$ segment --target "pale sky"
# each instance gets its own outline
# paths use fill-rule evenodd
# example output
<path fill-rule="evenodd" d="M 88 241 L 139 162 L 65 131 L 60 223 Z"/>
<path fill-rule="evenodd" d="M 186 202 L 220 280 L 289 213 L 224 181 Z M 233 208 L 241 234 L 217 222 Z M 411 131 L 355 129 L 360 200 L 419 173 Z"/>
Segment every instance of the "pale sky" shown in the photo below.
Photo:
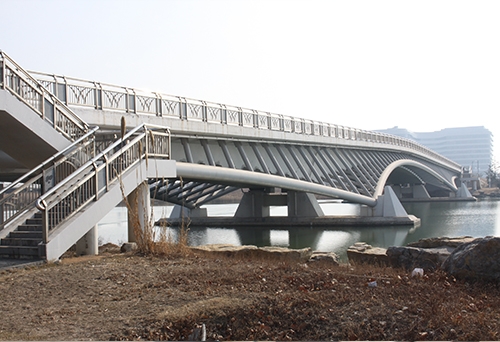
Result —
<path fill-rule="evenodd" d="M 0 0 L 0 48 L 26 69 L 80 78 L 276 113 L 301 117 L 369 130 L 383 129 L 397 126 L 417 132 L 433 131 L 449 127 L 484 126 L 494 133 L 496 147 L 500 141 L 500 1 L 397 1 L 239 0 Z M 500 149 L 495 147 L 495 160 L 500 161 Z"/>

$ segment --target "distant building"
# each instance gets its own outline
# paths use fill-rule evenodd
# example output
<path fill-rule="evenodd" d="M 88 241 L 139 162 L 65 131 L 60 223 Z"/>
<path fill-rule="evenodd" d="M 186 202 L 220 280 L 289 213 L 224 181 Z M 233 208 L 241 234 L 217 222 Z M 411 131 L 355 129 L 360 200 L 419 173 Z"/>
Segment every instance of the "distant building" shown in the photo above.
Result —
<path fill-rule="evenodd" d="M 493 161 L 493 135 L 489 130 L 482 126 L 471 127 L 448 128 L 433 132 L 413 132 L 397 127 L 377 131 L 411 139 L 431 149 L 468 169 L 472 173 L 484 177 L 489 167 Z"/>

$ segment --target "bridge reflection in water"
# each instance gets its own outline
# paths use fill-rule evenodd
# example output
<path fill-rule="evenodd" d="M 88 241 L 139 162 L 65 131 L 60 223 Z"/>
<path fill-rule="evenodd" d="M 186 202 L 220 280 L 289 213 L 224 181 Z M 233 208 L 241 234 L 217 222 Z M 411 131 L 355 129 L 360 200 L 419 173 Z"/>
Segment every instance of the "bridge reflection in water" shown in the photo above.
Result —
<path fill-rule="evenodd" d="M 270 246 L 286 247 L 296 249 L 310 247 L 314 250 L 337 253 L 343 258 L 348 247 L 358 241 L 365 241 L 376 246 L 402 245 L 411 229 L 407 227 L 391 226 L 389 227 L 362 228 L 350 227 L 337 227 L 330 229 L 323 227 L 319 228 L 297 227 L 286 228 L 266 227 L 251 228 L 247 227 L 221 228 L 213 227 L 189 227 L 188 242 L 191 246 L 211 244 L 220 244 Z M 99 223 L 100 243 L 110 243 L 120 244 L 127 241 L 127 211 L 125 207 L 117 207 L 111 212 Z M 334 213 L 339 216 L 346 215 L 357 215 L 360 209 L 359 205 L 342 203 L 332 201 L 320 202 L 325 213 Z M 231 216 L 237 208 L 238 204 L 206 205 L 210 216 Z M 153 206 L 155 220 L 161 218 L 170 216 L 173 206 Z M 286 215 L 286 208 L 280 207 L 273 207 L 270 213 L 274 216 Z M 174 242 L 178 238 L 179 228 L 166 228 Z"/>

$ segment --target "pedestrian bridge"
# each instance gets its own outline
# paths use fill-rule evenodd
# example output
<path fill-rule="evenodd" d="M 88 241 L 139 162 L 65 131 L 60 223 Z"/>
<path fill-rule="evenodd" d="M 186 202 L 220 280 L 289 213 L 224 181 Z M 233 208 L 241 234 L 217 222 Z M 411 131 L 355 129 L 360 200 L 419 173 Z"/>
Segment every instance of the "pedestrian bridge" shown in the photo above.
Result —
<path fill-rule="evenodd" d="M 124 87 L 54 75 L 31 73 L 45 88 L 68 106 L 88 124 L 111 130 L 119 129 L 123 117 L 130 128 L 145 123 L 169 127 L 172 141 L 172 157 L 177 163 L 177 181 L 157 181 L 154 197 L 191 209 L 195 209 L 234 190 L 243 188 L 270 194 L 281 188 L 283 192 L 305 193 L 338 198 L 376 208 L 378 197 L 382 195 L 386 185 L 391 185 L 399 197 L 461 196 L 458 191 L 461 166 L 413 141 L 393 136 L 322 122 L 222 104 L 150 92 Z M 249 214 L 263 216 L 259 208 Z"/>
<path fill-rule="evenodd" d="M 144 199 L 145 192 L 157 199 L 176 204 L 194 217 L 204 215 L 203 205 L 239 189 L 245 189 L 235 216 L 239 218 L 261 218 L 269 216 L 269 206 L 287 205 L 289 217 L 315 217 L 323 215 L 314 195 L 340 199 L 363 205 L 362 214 L 369 217 L 392 217 L 407 216 L 397 198 L 464 197 L 471 196 L 460 184 L 461 166 L 408 139 L 321 122 L 238 107 L 173 96 L 67 77 L 26 71 L 2 51 L 1 55 L 0 94 L 0 181 L 18 180 L 0 192 L 1 223 L 0 238 L 8 239 L 8 235 L 37 214 L 42 222 L 43 238 L 38 243 L 40 254 L 50 259 L 58 258 L 65 248 L 87 236 L 99 219 L 126 196 Z M 28 198 L 30 204 L 23 208 L 19 202 Z"/>

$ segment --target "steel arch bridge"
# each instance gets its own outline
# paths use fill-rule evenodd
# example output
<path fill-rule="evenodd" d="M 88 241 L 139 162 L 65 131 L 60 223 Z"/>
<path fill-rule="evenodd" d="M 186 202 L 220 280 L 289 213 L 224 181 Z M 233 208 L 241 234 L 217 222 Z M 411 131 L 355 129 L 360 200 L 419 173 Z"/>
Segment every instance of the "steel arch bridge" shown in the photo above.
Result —
<path fill-rule="evenodd" d="M 38 80 L 86 122 L 104 129 L 117 130 L 124 119 L 128 127 L 144 123 L 170 126 L 172 140 L 172 158 L 177 162 L 177 179 L 150 180 L 152 196 L 158 199 L 181 205 L 190 209 L 196 209 L 211 201 L 241 188 L 268 191 L 278 188 L 285 192 L 292 191 L 326 196 L 375 207 L 386 185 L 417 187 L 427 194 L 439 193 L 454 196 L 459 194 L 461 166 L 413 141 L 395 136 L 239 107 L 150 92 L 66 77 L 31 72 Z"/>

